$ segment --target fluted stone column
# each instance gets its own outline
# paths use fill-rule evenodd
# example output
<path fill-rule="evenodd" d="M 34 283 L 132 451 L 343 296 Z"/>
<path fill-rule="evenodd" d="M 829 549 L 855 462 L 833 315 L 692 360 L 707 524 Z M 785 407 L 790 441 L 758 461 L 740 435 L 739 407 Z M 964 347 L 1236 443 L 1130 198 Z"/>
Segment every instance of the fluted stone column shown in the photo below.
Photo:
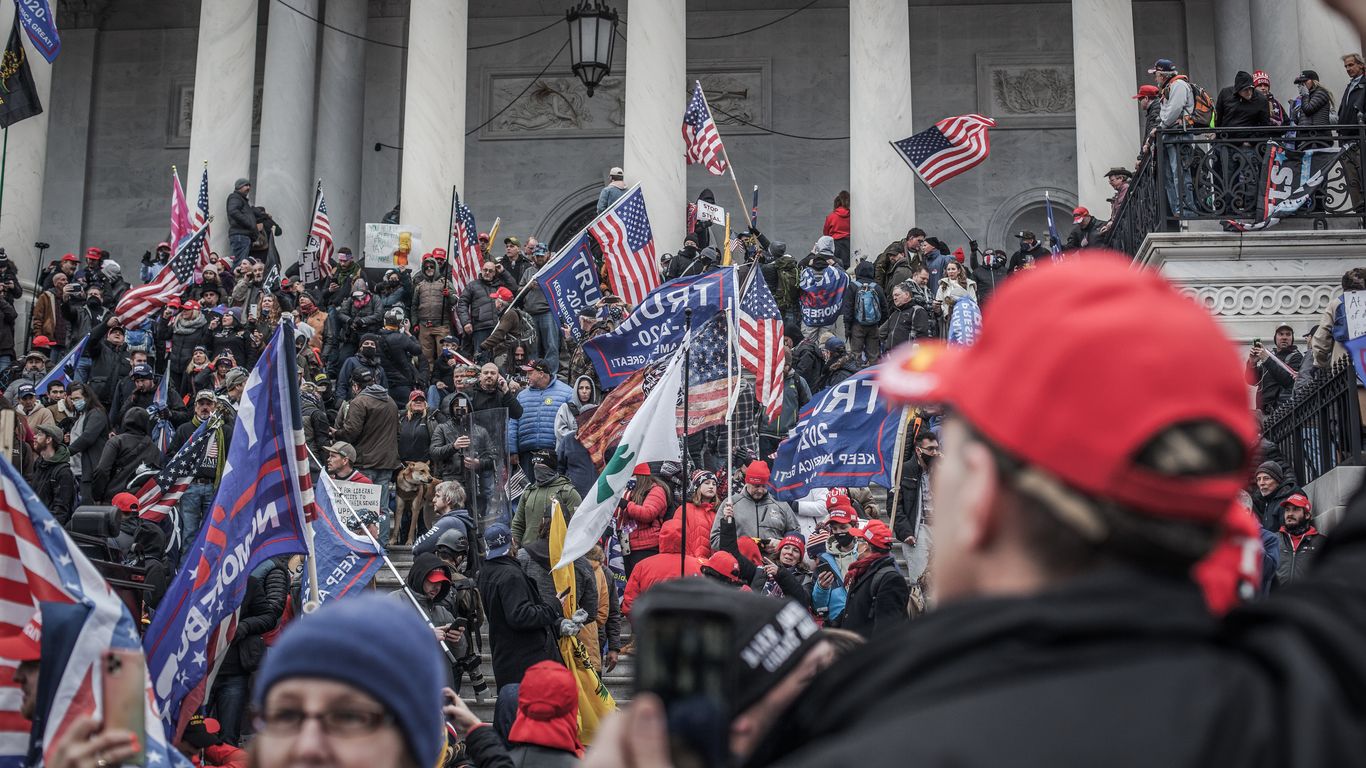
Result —
<path fill-rule="evenodd" d="M 1299 19 L 1299 4 L 1293 0 L 1251 0 L 1252 53 L 1249 72 L 1258 69 L 1265 70 L 1271 79 L 1272 92 L 1279 95 L 1295 93 L 1294 78 L 1304 67 L 1301 61 Z M 1231 80 L 1217 84 L 1219 88 L 1233 84 Z"/>
<path fill-rule="evenodd" d="M 250 176 L 257 13 L 257 0 L 201 0 L 188 172 L 192 179 L 197 179 L 204 161 L 209 165 L 209 204 L 215 223 L 211 229 L 211 248 L 227 255 L 228 223 L 226 213 L 226 199 L 236 178 Z"/>
<path fill-rule="evenodd" d="M 911 93 L 909 8 L 906 0 L 850 0 L 849 128 L 850 134 L 851 250 L 876 255 L 888 242 L 900 239 L 915 222 L 916 177 L 888 143 L 914 134 Z"/>
<path fill-rule="evenodd" d="M 452 185 L 464 192 L 468 10 L 468 0 L 412 0 L 410 7 L 407 74 L 405 94 L 401 191 L 401 223 L 420 226 L 425 248 L 444 247 L 446 229 L 449 224 Z"/>
<path fill-rule="evenodd" d="M 1323 0 L 1298 0 L 1301 64 L 1301 69 L 1312 69 L 1318 72 L 1322 81 L 1336 99 L 1340 97 L 1348 81 L 1340 57 L 1348 53 L 1362 52 L 1363 45 L 1353 26 L 1344 17 L 1326 6 Z M 1287 90 L 1274 89 L 1273 93 L 1285 102 L 1294 98 L 1296 92 L 1292 84 Z"/>
<path fill-rule="evenodd" d="M 353 35 L 365 36 L 367 28 L 368 6 L 366 0 L 327 0 L 326 21 L 330 27 L 323 30 L 321 65 L 318 80 L 317 140 L 314 156 L 314 175 L 322 180 L 336 245 L 359 247 L 363 222 L 361 208 L 362 131 L 364 116 L 365 43 Z M 348 36 L 337 29 L 353 33 Z"/>
<path fill-rule="evenodd" d="M 686 75 L 686 0 L 629 0 L 626 14 L 630 22 L 627 34 L 626 61 L 624 151 L 622 165 L 627 185 L 641 182 L 652 230 L 659 250 L 672 250 L 684 235 L 686 210 L 686 161 L 679 127 L 691 84 Z"/>
<path fill-rule="evenodd" d="M 277 244 L 284 265 L 292 264 L 305 241 L 305 233 L 310 223 L 314 185 L 313 181 L 314 95 L 319 25 L 304 15 L 317 16 L 320 0 L 291 0 L 298 13 L 274 0 L 270 3 L 265 62 L 265 76 L 255 197 L 272 215 L 284 232 Z"/>
<path fill-rule="evenodd" d="M 1090 0 L 1072 3 L 1075 111 L 1077 153 L 1078 197 L 1080 204 L 1107 218 L 1108 207 L 1104 201 L 1114 194 L 1102 174 L 1111 167 L 1130 165 L 1140 145 L 1137 127 L 1133 118 L 1133 103 L 1129 96 L 1136 92 L 1134 33 L 1131 0 Z"/>
<path fill-rule="evenodd" d="M 0 245 L 15 262 L 20 279 L 32 280 L 36 272 L 37 251 L 32 244 L 39 239 L 48 141 L 49 114 L 48 110 L 52 69 L 52 65 L 35 52 L 25 35 L 21 33 L 39 99 L 44 106 L 45 112 L 15 124 L 9 128 L 6 144 L 2 208 L 0 212 Z M 6 31 L 11 28 L 15 11 L 13 3 L 0 4 L 0 22 Z M 17 332 L 19 343 L 23 341 L 23 332 Z"/>
<path fill-rule="evenodd" d="M 42 223 L 37 239 L 50 243 L 52 247 L 44 256 L 48 261 L 67 252 L 79 253 L 81 248 L 86 192 L 89 177 L 88 164 L 97 44 L 100 33 L 96 28 L 60 28 L 62 51 L 51 67 L 51 77 L 56 86 L 43 104 L 49 123 L 43 188 Z M 125 274 L 131 274 L 139 253 L 118 253 L 118 248 L 110 248 L 124 258 Z M 19 242 L 8 240 L 3 243 L 11 255 L 20 254 Z M 37 272 L 20 269 L 21 278 L 32 280 Z M 8 214 L 10 196 L 6 190 L 4 211 Z M 25 245 L 33 245 L 31 237 Z"/>
<path fill-rule="evenodd" d="M 1231 85 L 1237 71 L 1242 70 L 1252 71 L 1252 25 L 1250 0 L 1215 0 L 1216 67 L 1218 83 L 1204 85 L 1214 96 L 1224 85 Z"/>

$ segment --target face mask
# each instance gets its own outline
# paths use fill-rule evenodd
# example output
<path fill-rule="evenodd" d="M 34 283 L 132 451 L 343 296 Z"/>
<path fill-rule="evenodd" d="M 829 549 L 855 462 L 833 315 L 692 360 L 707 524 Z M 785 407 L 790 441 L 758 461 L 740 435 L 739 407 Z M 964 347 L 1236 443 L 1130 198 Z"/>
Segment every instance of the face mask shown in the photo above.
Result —
<path fill-rule="evenodd" d="M 1307 96 L 1309 89 L 1305 84 L 1301 83 L 1297 85 L 1297 89 L 1300 96 Z"/>
<path fill-rule="evenodd" d="M 854 538 L 852 534 L 848 532 L 840 533 L 833 534 L 833 537 L 838 544 L 843 548 L 848 548 L 854 540 Z"/>
<path fill-rule="evenodd" d="M 371 348 L 364 348 L 360 351 L 363 358 L 369 359 L 373 359 L 377 353 L 375 349 Z"/>
<path fill-rule="evenodd" d="M 99 298 L 95 297 L 89 297 L 87 300 L 87 305 L 92 308 L 96 308 L 100 306 L 102 302 Z"/>
<path fill-rule="evenodd" d="M 553 479 L 556 474 L 552 469 L 544 465 L 538 464 L 533 464 L 533 473 L 535 478 L 535 482 L 539 485 L 544 485 Z"/>
<path fill-rule="evenodd" d="M 83 411 L 86 403 L 83 399 L 79 401 L 72 401 L 75 408 L 77 412 Z"/>

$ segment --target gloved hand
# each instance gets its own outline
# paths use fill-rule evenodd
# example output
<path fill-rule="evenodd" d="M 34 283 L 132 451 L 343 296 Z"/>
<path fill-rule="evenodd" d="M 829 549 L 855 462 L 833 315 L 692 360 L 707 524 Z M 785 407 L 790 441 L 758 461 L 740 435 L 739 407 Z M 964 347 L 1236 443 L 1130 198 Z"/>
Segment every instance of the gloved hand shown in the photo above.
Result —
<path fill-rule="evenodd" d="M 582 624 L 576 622 L 571 619 L 561 619 L 559 626 L 559 637 L 571 637 L 577 635 L 582 628 Z"/>
<path fill-rule="evenodd" d="M 578 609 L 571 615 L 570 620 L 582 626 L 586 624 L 589 618 L 587 611 L 581 608 Z"/>

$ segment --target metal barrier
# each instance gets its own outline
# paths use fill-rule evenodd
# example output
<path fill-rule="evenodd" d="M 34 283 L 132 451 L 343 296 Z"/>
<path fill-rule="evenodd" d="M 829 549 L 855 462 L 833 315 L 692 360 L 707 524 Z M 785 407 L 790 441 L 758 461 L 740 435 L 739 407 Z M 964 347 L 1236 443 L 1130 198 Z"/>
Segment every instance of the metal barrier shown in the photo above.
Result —
<path fill-rule="evenodd" d="M 1337 466 L 1362 464 L 1362 427 L 1356 371 L 1349 358 L 1344 357 L 1335 362 L 1325 375 L 1297 393 L 1268 417 L 1263 428 L 1264 437 L 1278 446 L 1285 460 L 1291 464 L 1300 485 L 1306 485 Z"/>

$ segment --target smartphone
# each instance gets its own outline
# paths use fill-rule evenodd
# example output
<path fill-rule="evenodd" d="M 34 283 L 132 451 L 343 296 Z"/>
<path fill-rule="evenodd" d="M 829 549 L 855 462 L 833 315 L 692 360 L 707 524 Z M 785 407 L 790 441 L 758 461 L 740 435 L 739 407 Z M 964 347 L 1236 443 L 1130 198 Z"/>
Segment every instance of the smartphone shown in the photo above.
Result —
<path fill-rule="evenodd" d="M 1262 343 L 1260 338 L 1253 339 L 1252 346 L 1255 348 L 1262 348 Z"/>
<path fill-rule="evenodd" d="M 469 619 L 462 617 L 455 619 L 448 627 L 448 629 L 455 629 L 468 631 L 469 625 Z"/>
<path fill-rule="evenodd" d="M 838 580 L 838 575 L 835 571 L 835 569 L 823 558 L 816 563 L 815 574 L 818 578 L 823 573 L 828 573 L 837 578 Z"/>
<path fill-rule="evenodd" d="M 730 708 L 735 699 L 731 669 L 735 659 L 734 646 L 735 629 L 732 618 L 726 614 L 681 606 L 656 605 L 641 621 L 637 653 L 635 689 L 658 695 L 665 705 L 672 761 L 675 766 L 721 766 L 730 764 L 728 744 Z"/>
<path fill-rule="evenodd" d="M 144 654 L 139 650 L 110 649 L 103 652 L 101 658 L 101 684 L 103 711 L 103 729 L 125 729 L 138 736 L 139 752 L 123 762 L 130 765 L 146 765 L 145 711 L 146 699 L 145 687 L 147 678 Z"/>

